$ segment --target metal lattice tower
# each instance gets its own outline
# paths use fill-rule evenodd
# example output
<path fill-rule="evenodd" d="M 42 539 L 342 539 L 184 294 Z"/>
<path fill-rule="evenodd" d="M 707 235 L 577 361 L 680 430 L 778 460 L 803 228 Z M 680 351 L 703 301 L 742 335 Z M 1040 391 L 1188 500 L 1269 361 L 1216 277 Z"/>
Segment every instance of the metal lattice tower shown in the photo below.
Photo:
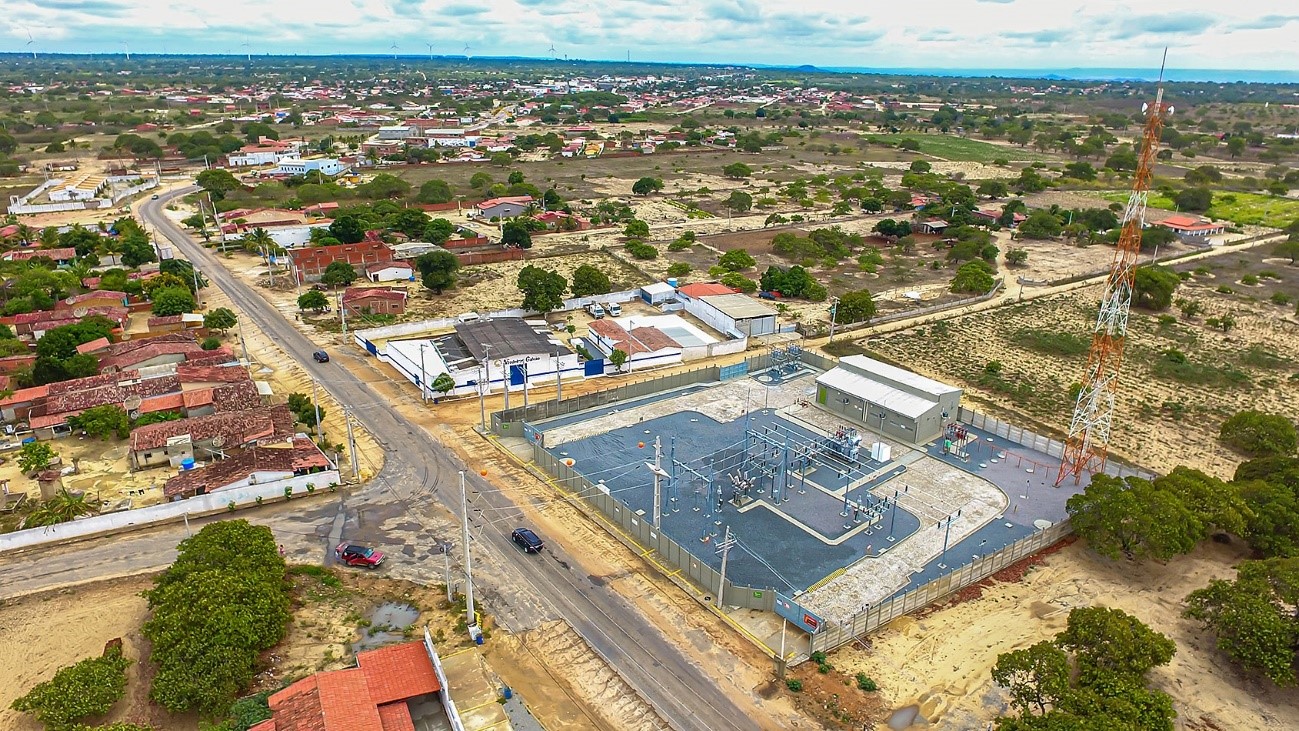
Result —
<path fill-rule="evenodd" d="M 1139 257 L 1143 226 L 1156 152 L 1165 117 L 1172 110 L 1161 102 L 1163 67 L 1161 63 L 1160 83 L 1154 105 L 1143 105 L 1145 120 L 1132 191 L 1125 208 L 1120 237 L 1095 321 L 1088 361 L 1072 417 L 1059 472 L 1055 484 L 1060 485 L 1069 475 L 1078 485 L 1084 472 L 1091 474 L 1104 470 L 1113 423 L 1114 409 L 1118 393 L 1120 368 L 1125 346 L 1135 273 Z"/>

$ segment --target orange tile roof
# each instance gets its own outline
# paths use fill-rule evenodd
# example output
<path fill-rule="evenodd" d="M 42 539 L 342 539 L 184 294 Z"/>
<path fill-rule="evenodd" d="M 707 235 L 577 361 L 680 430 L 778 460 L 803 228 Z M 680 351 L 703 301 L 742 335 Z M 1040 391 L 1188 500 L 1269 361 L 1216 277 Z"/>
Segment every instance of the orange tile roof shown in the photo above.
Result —
<path fill-rule="evenodd" d="M 439 691 L 440 686 L 426 649 L 421 642 L 409 642 L 358 653 L 357 661 L 369 684 L 371 698 L 377 705 Z"/>
<path fill-rule="evenodd" d="M 399 701 L 379 706 L 378 710 L 383 731 L 415 731 L 413 720 L 410 714 L 409 707 L 405 701 Z"/>
<path fill-rule="evenodd" d="M 722 284 L 714 283 L 692 283 L 680 287 L 678 291 L 683 295 L 694 298 L 700 298 L 705 296 L 733 294 L 735 290 Z"/>
<path fill-rule="evenodd" d="M 42 385 L 18 390 L 14 392 L 8 397 L 0 401 L 0 406 L 6 406 L 26 402 L 45 397 L 49 391 L 48 385 Z"/>
<path fill-rule="evenodd" d="M 319 675 L 317 681 L 319 688 L 319 700 L 325 722 L 324 731 L 384 731 L 377 707 L 371 697 L 364 673 L 358 667 Z"/>

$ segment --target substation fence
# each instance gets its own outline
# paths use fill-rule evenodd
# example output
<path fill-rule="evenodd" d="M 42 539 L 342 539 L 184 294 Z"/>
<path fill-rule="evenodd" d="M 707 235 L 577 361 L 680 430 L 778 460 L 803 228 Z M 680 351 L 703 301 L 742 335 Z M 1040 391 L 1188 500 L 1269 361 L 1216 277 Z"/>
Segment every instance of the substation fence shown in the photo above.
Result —
<path fill-rule="evenodd" d="M 958 421 L 993 434 L 1008 441 L 1046 454 L 1058 460 L 1063 456 L 1065 446 L 1063 442 L 1047 437 L 1025 428 L 1016 426 L 965 407 L 961 406 L 958 413 Z M 1155 473 L 1111 460 L 1107 463 L 1114 467 L 1114 472 L 1120 477 L 1133 475 L 1147 479 L 1155 478 Z M 1047 468 L 1051 465 L 1040 465 Z"/>
<path fill-rule="evenodd" d="M 982 580 L 995 573 L 1056 543 L 1072 533 L 1072 527 L 1067 520 L 1019 540 L 994 553 L 972 561 L 907 593 L 889 599 L 859 613 L 846 623 L 840 624 L 827 621 L 821 630 L 811 635 L 810 652 L 829 652 L 879 628 L 892 620 L 924 608 L 934 602 Z"/>
<path fill-rule="evenodd" d="M 576 498 L 576 504 L 585 511 L 596 510 L 617 529 L 609 532 L 639 556 L 651 551 L 658 554 L 657 561 L 675 570 L 667 575 L 671 580 L 685 579 L 712 598 L 721 589 L 722 602 L 727 605 L 773 612 L 776 592 L 772 589 L 738 586 L 727 580 L 723 586 L 720 574 L 653 525 L 651 521 L 612 496 L 604 487 L 592 483 L 575 470 L 544 450 L 538 442 L 533 441 L 533 462 L 553 478 L 560 490 Z"/>

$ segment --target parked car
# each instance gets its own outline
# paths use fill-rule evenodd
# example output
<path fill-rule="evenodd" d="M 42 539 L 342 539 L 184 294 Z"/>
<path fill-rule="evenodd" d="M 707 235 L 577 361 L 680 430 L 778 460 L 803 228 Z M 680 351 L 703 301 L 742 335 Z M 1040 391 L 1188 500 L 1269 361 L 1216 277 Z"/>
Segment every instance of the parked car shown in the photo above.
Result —
<path fill-rule="evenodd" d="M 587 310 L 590 315 L 596 319 L 601 319 L 605 316 L 605 312 L 602 306 L 598 303 L 591 303 L 587 306 Z"/>
<path fill-rule="evenodd" d="M 326 363 L 330 360 L 329 356 L 327 352 L 322 350 L 317 351 L 313 352 L 312 356 L 315 361 L 319 363 Z"/>
<path fill-rule="evenodd" d="M 779 292 L 771 291 L 763 291 L 758 294 L 759 299 L 770 300 L 777 300 L 781 296 Z"/>
<path fill-rule="evenodd" d="M 341 562 L 351 566 L 361 566 L 373 569 L 378 568 L 385 559 L 385 554 L 375 549 L 354 544 L 340 543 L 335 549 L 335 556 Z"/>
<path fill-rule="evenodd" d="M 511 535 L 512 541 L 527 553 L 540 553 L 544 548 L 544 542 L 531 530 L 527 528 L 516 528 Z"/>
<path fill-rule="evenodd" d="M 154 194 L 151 196 L 151 200 L 157 200 L 159 199 L 159 195 L 158 194 Z"/>
<path fill-rule="evenodd" d="M 606 306 L 611 317 L 617 317 L 621 316 L 622 312 L 621 307 L 619 303 L 610 303 Z"/>

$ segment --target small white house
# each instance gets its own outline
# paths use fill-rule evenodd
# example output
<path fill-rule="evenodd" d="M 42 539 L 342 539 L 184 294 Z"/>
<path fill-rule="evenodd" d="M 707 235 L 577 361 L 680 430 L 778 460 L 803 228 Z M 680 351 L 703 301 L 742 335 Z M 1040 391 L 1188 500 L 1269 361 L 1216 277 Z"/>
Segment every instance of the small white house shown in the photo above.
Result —
<path fill-rule="evenodd" d="M 368 279 L 373 282 L 406 281 L 413 279 L 413 270 L 410 264 L 403 262 L 394 261 L 372 264 L 366 268 L 366 274 Z"/>

